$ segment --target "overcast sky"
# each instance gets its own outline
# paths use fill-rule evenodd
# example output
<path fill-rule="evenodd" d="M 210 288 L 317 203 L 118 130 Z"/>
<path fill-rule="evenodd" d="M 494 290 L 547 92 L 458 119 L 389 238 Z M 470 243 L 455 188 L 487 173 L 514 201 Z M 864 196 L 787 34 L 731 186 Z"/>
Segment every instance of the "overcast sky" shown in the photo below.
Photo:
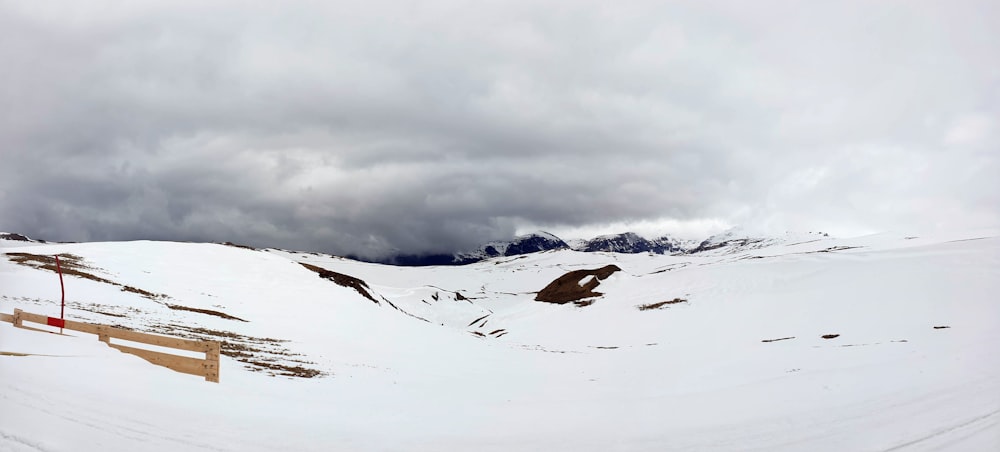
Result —
<path fill-rule="evenodd" d="M 154 239 L 225 241 L 375 257 L 391 249 L 411 253 L 452 251 L 538 229 L 568 236 L 636 230 L 698 239 L 736 224 L 763 231 L 820 230 L 842 235 L 1000 225 L 1000 10 L 998 1 L 512 1 L 351 1 L 232 3 L 128 1 L 72 2 L 0 1 L 0 230 L 63 241 Z"/>

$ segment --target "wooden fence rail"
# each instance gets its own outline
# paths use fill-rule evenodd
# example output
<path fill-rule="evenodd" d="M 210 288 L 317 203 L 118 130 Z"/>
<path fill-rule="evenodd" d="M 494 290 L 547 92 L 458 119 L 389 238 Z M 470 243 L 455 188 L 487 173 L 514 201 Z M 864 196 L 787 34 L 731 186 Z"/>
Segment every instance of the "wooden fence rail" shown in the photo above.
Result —
<path fill-rule="evenodd" d="M 152 363 L 180 372 L 204 377 L 206 381 L 219 383 L 219 368 L 221 345 L 219 341 L 198 341 L 137 332 L 103 325 L 64 320 L 26 312 L 16 308 L 13 315 L 0 313 L 0 321 L 10 322 L 16 327 L 23 327 L 23 322 L 29 322 L 60 327 L 71 330 L 98 335 L 99 340 L 123 352 L 136 355 Z M 201 359 L 148 350 L 111 343 L 112 338 L 162 347 L 205 353 L 205 358 Z"/>

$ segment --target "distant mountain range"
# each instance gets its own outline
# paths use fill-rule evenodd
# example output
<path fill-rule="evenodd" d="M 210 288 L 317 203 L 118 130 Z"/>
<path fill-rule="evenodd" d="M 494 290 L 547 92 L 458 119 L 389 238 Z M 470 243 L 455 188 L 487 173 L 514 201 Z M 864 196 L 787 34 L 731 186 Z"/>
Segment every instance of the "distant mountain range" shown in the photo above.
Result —
<path fill-rule="evenodd" d="M 573 249 L 585 252 L 611 252 L 632 254 L 639 253 L 671 254 L 684 252 L 691 248 L 692 242 L 680 240 L 669 236 L 664 236 L 652 239 L 647 239 L 632 232 L 627 232 L 619 234 L 605 235 L 588 240 L 579 242 Z"/>
<path fill-rule="evenodd" d="M 465 265 L 493 258 L 515 256 L 561 249 L 570 249 L 581 252 L 603 252 L 633 254 L 641 253 L 664 254 L 696 254 L 700 253 L 729 254 L 785 243 L 805 242 L 827 238 L 827 234 L 820 232 L 798 233 L 787 233 L 781 236 L 773 237 L 751 234 L 740 228 L 733 228 L 722 233 L 714 235 L 700 242 L 679 239 L 666 235 L 651 239 L 632 232 L 599 236 L 591 239 L 582 239 L 566 241 L 550 233 L 540 232 L 519 236 L 509 241 L 495 241 L 487 243 L 472 251 L 449 254 L 396 254 L 373 262 L 402 266 Z M 20 234 L 0 232 L 0 240 L 46 243 L 40 240 L 34 240 Z M 352 259 L 365 260 L 354 256 L 347 256 Z"/>
<path fill-rule="evenodd" d="M 787 233 L 782 236 L 772 237 L 751 234 L 739 228 L 734 228 L 722 233 L 714 235 L 700 242 L 679 239 L 666 235 L 651 239 L 632 232 L 599 236 L 591 239 L 575 240 L 567 241 L 547 232 L 539 232 L 516 237 L 509 241 L 496 241 L 485 244 L 473 251 L 450 254 L 410 255 L 401 254 L 392 256 L 378 262 L 403 266 L 454 265 L 465 265 L 492 258 L 514 256 L 560 249 L 571 249 L 582 252 L 604 252 L 633 254 L 642 253 L 665 254 L 691 254 L 700 253 L 729 254 L 784 243 L 791 243 L 822 239 L 829 236 L 821 232 L 812 232 L 803 234 Z"/>
<path fill-rule="evenodd" d="M 554 235 L 543 232 L 539 232 L 516 237 L 509 241 L 494 241 L 483 245 L 478 249 L 473 251 L 450 254 L 437 254 L 421 255 L 403 254 L 391 256 L 378 262 L 395 265 L 406 266 L 453 265 L 465 265 L 496 257 L 513 256 L 552 250 L 570 248 L 567 243 Z"/>

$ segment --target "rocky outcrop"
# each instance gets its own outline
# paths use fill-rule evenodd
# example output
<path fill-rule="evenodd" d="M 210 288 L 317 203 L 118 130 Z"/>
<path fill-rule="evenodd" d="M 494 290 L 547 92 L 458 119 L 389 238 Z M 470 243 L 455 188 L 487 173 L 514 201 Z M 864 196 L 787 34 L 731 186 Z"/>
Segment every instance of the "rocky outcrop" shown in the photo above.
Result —
<path fill-rule="evenodd" d="M 15 233 L 10 233 L 0 232 L 0 240 L 18 241 L 31 242 L 37 242 L 23 235 Z"/>
<path fill-rule="evenodd" d="M 607 265 L 607 266 L 591 270 L 577 270 L 566 273 L 550 283 L 537 294 L 535 301 L 562 304 L 604 295 L 593 290 L 605 279 L 614 273 L 622 269 L 615 265 Z"/>

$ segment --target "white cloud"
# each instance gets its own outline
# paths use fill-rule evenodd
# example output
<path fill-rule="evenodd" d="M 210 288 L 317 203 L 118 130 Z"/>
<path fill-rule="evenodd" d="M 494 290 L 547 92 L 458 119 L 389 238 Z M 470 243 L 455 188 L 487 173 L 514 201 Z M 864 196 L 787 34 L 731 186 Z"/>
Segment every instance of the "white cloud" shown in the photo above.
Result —
<path fill-rule="evenodd" d="M 985 114 L 969 114 L 956 119 L 946 131 L 943 143 L 947 146 L 978 148 L 990 146 L 995 148 L 1000 145 L 1000 137 L 998 137 L 998 129 L 1000 129 L 1000 116 Z"/>

